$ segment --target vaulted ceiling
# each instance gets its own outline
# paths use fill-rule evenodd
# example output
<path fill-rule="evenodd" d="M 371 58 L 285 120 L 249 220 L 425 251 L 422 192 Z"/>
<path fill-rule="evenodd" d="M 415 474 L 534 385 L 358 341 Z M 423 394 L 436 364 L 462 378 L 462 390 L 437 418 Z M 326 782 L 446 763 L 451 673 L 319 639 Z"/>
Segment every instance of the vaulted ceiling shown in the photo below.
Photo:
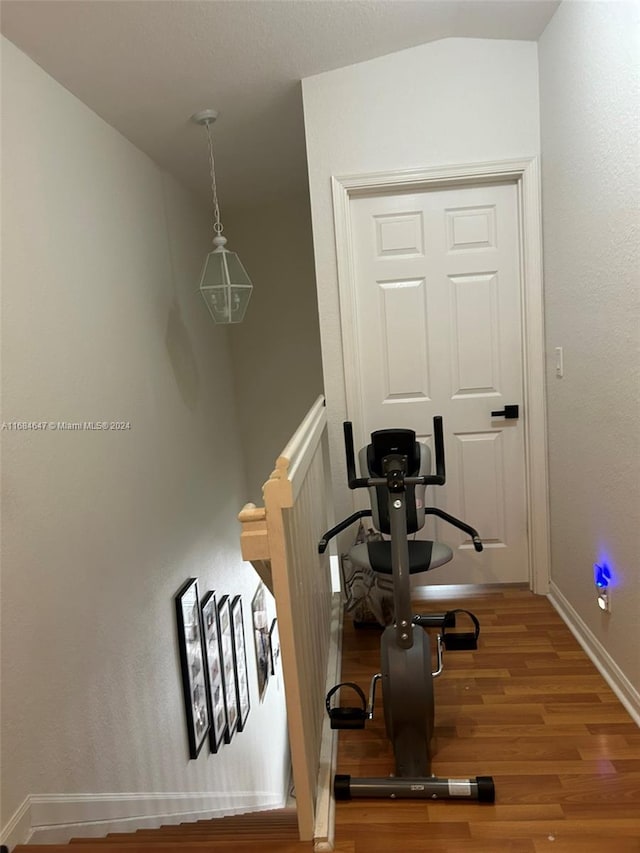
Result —
<path fill-rule="evenodd" d="M 195 190 L 209 194 L 205 131 L 188 121 L 192 113 L 211 106 L 220 112 L 213 131 L 221 204 L 251 204 L 307 189 L 306 162 L 300 79 L 305 77 L 446 37 L 462 37 L 536 40 L 559 5 L 559 0 L 443 0 L 190 0 L 4 0 L 0 5 L 0 28 L 3 34 L 89 107 L 162 166 Z"/>

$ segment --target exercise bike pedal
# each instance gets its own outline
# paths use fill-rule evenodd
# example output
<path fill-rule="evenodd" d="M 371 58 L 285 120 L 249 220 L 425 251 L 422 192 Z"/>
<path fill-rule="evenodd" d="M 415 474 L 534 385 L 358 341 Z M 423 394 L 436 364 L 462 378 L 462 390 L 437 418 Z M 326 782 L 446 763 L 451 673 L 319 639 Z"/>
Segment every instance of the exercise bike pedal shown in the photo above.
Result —
<path fill-rule="evenodd" d="M 445 635 L 442 637 L 446 651 L 471 650 L 475 650 L 478 648 L 476 635 L 473 633 L 458 633 L 454 634 Z"/>
<path fill-rule="evenodd" d="M 366 720 L 366 713 L 360 708 L 339 707 L 332 709 L 329 713 L 331 724 L 331 729 L 347 729 L 351 730 L 364 729 Z"/>
<path fill-rule="evenodd" d="M 474 650 L 478 649 L 478 639 L 480 631 L 480 627 L 478 619 L 471 612 L 464 610 L 450 611 L 447 615 L 454 614 L 464 614 L 473 622 L 474 628 L 474 632 L 467 632 L 447 633 L 445 624 L 443 627 L 441 636 L 444 646 L 447 651 Z"/>
<path fill-rule="evenodd" d="M 369 716 L 367 710 L 367 701 L 364 693 L 358 685 L 352 682 L 344 682 L 333 687 L 326 696 L 326 709 L 331 721 L 331 729 L 345 729 L 356 730 L 365 728 L 365 723 Z M 361 701 L 360 707 L 331 707 L 331 698 L 337 691 L 344 687 L 349 687 L 357 693 Z"/>

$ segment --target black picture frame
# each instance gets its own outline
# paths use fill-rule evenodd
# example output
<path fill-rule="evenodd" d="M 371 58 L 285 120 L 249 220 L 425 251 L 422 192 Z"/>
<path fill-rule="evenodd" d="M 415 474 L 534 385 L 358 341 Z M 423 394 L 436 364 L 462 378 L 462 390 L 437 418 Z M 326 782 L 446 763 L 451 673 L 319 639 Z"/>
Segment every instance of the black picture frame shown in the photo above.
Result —
<path fill-rule="evenodd" d="M 210 727 L 210 723 L 202 634 L 202 627 L 197 578 L 189 578 L 174 597 L 177 622 L 178 639 L 190 758 L 196 759 L 204 743 Z"/>
<path fill-rule="evenodd" d="M 217 753 L 224 741 L 227 725 L 227 714 L 224 681 L 221 659 L 221 652 L 218 619 L 218 611 L 215 592 L 209 590 L 204 597 L 201 604 L 201 611 L 206 675 L 210 722 L 209 738 L 210 750 L 213 754 Z"/>
<path fill-rule="evenodd" d="M 218 605 L 218 618 L 220 645 L 222 671 L 225 690 L 225 700 L 227 720 L 225 735 L 225 743 L 230 743 L 238 726 L 238 708 L 233 643 L 233 636 L 229 595 L 224 595 Z"/>
<path fill-rule="evenodd" d="M 261 581 L 252 600 L 252 621 L 256 658 L 258 685 L 259 699 L 263 700 L 269 678 L 270 670 L 269 635 L 269 624 L 266 606 L 265 587 Z"/>
<path fill-rule="evenodd" d="M 236 683 L 236 691 L 238 710 L 238 731 L 243 732 L 250 709 L 250 695 L 245 636 L 241 595 L 236 595 L 231 604 L 231 615 Z"/>
<path fill-rule="evenodd" d="M 277 619 L 273 618 L 269 632 L 270 667 L 271 675 L 275 675 L 277 666 L 280 658 L 280 646 L 279 633 Z"/>

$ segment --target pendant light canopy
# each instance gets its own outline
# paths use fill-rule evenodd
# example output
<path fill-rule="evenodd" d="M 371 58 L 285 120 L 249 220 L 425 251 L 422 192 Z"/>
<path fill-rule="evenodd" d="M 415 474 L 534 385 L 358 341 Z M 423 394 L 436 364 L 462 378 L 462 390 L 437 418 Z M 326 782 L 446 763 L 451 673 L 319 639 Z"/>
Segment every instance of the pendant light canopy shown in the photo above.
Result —
<path fill-rule="evenodd" d="M 196 113 L 191 117 L 194 122 L 205 127 L 208 141 L 213 211 L 213 240 L 214 250 L 207 255 L 200 280 L 199 289 L 215 322 L 221 324 L 239 323 L 243 320 L 253 287 L 251 282 L 237 254 L 225 248 L 227 241 L 222 233 L 223 227 L 221 222 L 217 194 L 211 127 L 218 115 L 216 111 L 209 109 Z"/>

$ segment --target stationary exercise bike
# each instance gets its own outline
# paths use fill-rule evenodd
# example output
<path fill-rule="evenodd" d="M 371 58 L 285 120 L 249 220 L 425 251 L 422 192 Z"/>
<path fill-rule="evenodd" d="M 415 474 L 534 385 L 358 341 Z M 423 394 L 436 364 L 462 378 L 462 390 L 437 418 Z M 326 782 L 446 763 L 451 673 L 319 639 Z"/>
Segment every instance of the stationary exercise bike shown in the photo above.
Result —
<path fill-rule="evenodd" d="M 393 577 L 394 624 L 386 627 L 381 638 L 381 672 L 371 678 L 368 701 L 360 686 L 350 682 L 337 685 L 327 694 L 326 705 L 333 729 L 363 729 L 374 713 L 376 683 L 381 679 L 386 732 L 393 746 L 395 761 L 395 775 L 385 778 L 353 778 L 348 775 L 335 775 L 334 796 L 342 800 L 357 797 L 452 799 L 494 802 L 495 791 L 492 777 L 485 776 L 463 779 L 439 778 L 431 774 L 431 743 L 434 727 L 434 680 L 443 670 L 443 649 L 476 649 L 480 624 L 473 614 L 460 610 L 424 615 L 413 615 L 411 607 L 410 575 L 439 567 L 453 558 L 453 551 L 445 544 L 433 541 L 409 541 L 407 536 L 423 527 L 426 515 L 434 515 L 468 534 L 476 551 L 484 550 L 478 532 L 467 524 L 438 508 L 425 506 L 424 496 L 427 485 L 443 485 L 446 480 L 442 418 L 434 417 L 436 475 L 431 474 L 431 452 L 428 446 L 416 441 L 415 432 L 407 429 L 381 430 L 371 434 L 371 443 L 360 451 L 359 460 L 362 477 L 356 476 L 352 426 L 350 422 L 343 424 L 349 489 L 369 489 L 371 509 L 356 512 L 324 534 L 319 544 L 319 553 L 325 552 L 329 540 L 361 518 L 369 516 L 380 533 L 390 534 L 390 540 L 359 543 L 348 553 L 354 565 Z M 340 689 L 349 688 L 360 698 L 358 707 L 331 707 L 332 696 Z M 437 629 L 436 652 L 436 671 L 432 672 L 430 640 L 425 628 Z M 452 632 L 457 616 L 463 616 L 473 625 L 472 631 Z"/>

